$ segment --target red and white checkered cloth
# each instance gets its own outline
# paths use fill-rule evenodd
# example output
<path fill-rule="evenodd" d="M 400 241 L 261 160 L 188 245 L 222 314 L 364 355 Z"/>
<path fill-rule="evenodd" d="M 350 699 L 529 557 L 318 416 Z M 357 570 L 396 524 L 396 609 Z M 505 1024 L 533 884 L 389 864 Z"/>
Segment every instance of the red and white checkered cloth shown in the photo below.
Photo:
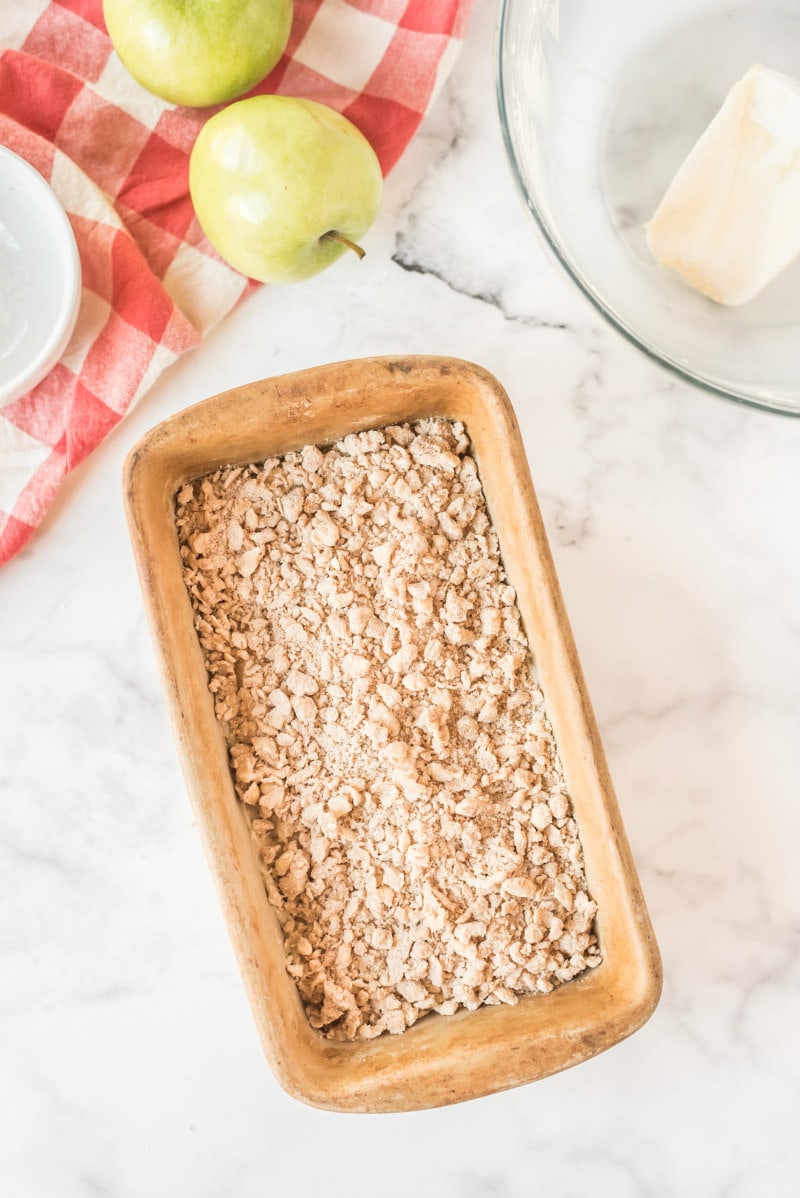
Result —
<path fill-rule="evenodd" d="M 1 0 L 0 17 L 0 142 L 28 160 L 51 184 L 68 213 L 78 244 L 83 274 L 83 295 L 76 331 L 58 365 L 33 391 L 0 411 L 0 565 L 21 549 L 43 518 L 65 476 L 92 451 L 169 364 L 193 346 L 255 286 L 221 261 L 203 237 L 188 195 L 188 162 L 192 144 L 209 111 L 172 107 L 135 84 L 113 52 L 103 23 L 102 0 Z M 449 69 L 466 27 L 470 0 L 295 0 L 293 29 L 285 53 L 269 77 L 253 91 L 312 97 L 343 113 L 368 136 L 386 174 L 407 146 Z"/>

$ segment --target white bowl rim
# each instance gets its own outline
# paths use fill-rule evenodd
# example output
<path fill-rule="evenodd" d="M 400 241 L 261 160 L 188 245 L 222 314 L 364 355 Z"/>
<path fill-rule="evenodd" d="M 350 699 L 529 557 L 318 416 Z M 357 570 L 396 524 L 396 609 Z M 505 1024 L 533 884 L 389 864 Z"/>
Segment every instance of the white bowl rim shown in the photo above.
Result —
<path fill-rule="evenodd" d="M 8 178 L 26 178 L 35 188 L 47 218 L 50 231 L 54 234 L 58 246 L 64 279 L 64 288 L 57 318 L 45 342 L 28 364 L 9 379 L 0 383 L 0 407 L 7 405 L 28 392 L 47 375 L 64 352 L 76 324 L 80 305 L 82 278 L 79 254 L 73 230 L 65 210 L 52 188 L 38 170 L 25 159 L 6 146 L 0 145 L 0 174 Z"/>

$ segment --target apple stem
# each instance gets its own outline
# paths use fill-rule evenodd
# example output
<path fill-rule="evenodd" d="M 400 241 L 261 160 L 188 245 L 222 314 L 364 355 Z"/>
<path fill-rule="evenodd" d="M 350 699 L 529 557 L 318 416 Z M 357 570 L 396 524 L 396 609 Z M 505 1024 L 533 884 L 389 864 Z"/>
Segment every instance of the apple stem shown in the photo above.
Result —
<path fill-rule="evenodd" d="M 337 231 L 331 230 L 324 234 L 321 240 L 330 240 L 338 242 L 357 254 L 360 260 L 364 258 L 366 252 L 361 246 Z"/>

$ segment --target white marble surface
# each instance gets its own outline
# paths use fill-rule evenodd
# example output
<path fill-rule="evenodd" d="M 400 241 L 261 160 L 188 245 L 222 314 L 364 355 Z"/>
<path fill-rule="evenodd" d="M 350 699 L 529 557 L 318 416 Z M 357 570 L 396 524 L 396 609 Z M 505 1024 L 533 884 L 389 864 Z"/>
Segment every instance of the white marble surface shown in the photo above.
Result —
<path fill-rule="evenodd" d="M 543 256 L 523 215 L 503 155 L 491 87 L 493 4 L 479 0 L 467 45 L 439 104 L 393 176 L 364 262 L 349 261 L 301 287 L 261 291 L 168 374 L 74 477 L 32 545 L 0 576 L 0 1192 L 10 1198 L 218 1198 L 377 1196 L 383 1198 L 671 1197 L 782 1198 L 800 1192 L 800 533 L 800 422 L 749 412 L 676 384 L 605 328 Z M 151 424 L 206 395 L 246 380 L 348 356 L 416 351 L 455 354 L 483 363 L 503 380 L 517 408 L 566 599 L 665 964 L 664 1000 L 648 1025 L 633 1038 L 591 1062 L 531 1087 L 447 1110 L 387 1117 L 336 1116 L 303 1108 L 280 1091 L 262 1056 L 195 830 L 169 733 L 123 520 L 118 476 L 125 451 Z"/>

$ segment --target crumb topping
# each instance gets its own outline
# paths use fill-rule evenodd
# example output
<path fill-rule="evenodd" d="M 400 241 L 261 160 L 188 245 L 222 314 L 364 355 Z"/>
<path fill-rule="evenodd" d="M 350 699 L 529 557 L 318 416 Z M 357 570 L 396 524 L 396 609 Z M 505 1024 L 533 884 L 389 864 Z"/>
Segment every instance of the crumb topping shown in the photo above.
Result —
<path fill-rule="evenodd" d="M 447 1014 L 550 990 L 600 961 L 578 832 L 513 589 L 507 582 L 470 445 L 461 424 L 431 419 L 347 436 L 329 449 L 313 446 L 250 466 L 223 468 L 182 488 L 177 497 L 177 520 L 185 575 L 219 720 L 225 729 L 236 790 L 246 812 L 268 895 L 283 930 L 288 972 L 295 979 L 311 1025 L 334 1039 L 364 1039 L 405 1030 L 429 1011 Z"/>

